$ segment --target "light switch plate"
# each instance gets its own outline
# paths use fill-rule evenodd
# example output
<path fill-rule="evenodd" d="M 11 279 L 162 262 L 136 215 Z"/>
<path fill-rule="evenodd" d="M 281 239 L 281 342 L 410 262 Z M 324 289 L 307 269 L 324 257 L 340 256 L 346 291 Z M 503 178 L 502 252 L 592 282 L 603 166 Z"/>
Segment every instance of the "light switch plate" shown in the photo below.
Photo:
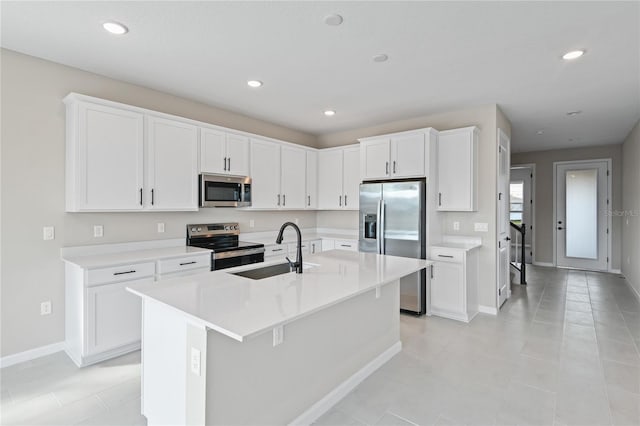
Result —
<path fill-rule="evenodd" d="M 249 223 L 249 227 L 252 228 L 254 228 L 255 225 L 255 221 L 252 219 L 250 219 Z"/>
<path fill-rule="evenodd" d="M 201 375 L 201 351 L 193 347 L 191 349 L 191 372 L 196 375 L 199 376 Z"/>
<path fill-rule="evenodd" d="M 460 230 L 460 222 L 456 221 L 454 222 L 453 223 L 453 230 L 458 231 Z"/>
<path fill-rule="evenodd" d="M 55 231 L 53 226 L 46 226 L 44 227 L 43 228 L 43 240 L 53 240 L 55 237 Z"/>
<path fill-rule="evenodd" d="M 52 311 L 52 308 L 51 301 L 44 301 L 46 302 L 42 302 L 40 308 L 40 314 L 43 315 L 50 315 Z"/>
<path fill-rule="evenodd" d="M 94 237 L 98 238 L 103 237 L 104 233 L 104 230 L 102 225 L 94 225 L 93 229 L 94 235 Z"/>
<path fill-rule="evenodd" d="M 157 223 L 157 232 L 160 233 L 164 233 L 165 231 L 165 223 Z"/>
<path fill-rule="evenodd" d="M 488 223 L 475 223 L 474 226 L 474 230 L 477 232 L 488 232 Z"/>
<path fill-rule="evenodd" d="M 283 343 L 284 339 L 284 329 L 282 325 L 281 326 L 275 327 L 273 330 L 273 345 L 274 347 L 279 345 Z"/>

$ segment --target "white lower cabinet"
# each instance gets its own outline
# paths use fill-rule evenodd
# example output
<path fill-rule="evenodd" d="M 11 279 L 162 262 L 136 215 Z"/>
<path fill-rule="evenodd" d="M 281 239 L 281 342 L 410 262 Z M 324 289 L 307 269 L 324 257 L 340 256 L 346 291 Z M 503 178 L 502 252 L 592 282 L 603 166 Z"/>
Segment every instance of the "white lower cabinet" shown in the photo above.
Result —
<path fill-rule="evenodd" d="M 431 314 L 460 321 L 469 322 L 478 312 L 478 271 L 477 250 L 471 250 L 444 248 L 431 248 L 431 259 L 434 263 L 431 274 L 430 289 Z"/>
<path fill-rule="evenodd" d="M 334 240 L 334 247 L 335 249 L 351 251 L 358 251 L 358 241 L 356 240 Z"/>

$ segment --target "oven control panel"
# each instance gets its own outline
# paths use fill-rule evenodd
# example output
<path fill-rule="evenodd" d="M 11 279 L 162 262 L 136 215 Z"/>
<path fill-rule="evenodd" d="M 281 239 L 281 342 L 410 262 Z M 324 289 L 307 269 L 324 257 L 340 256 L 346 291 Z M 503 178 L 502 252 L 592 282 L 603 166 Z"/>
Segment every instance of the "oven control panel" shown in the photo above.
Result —
<path fill-rule="evenodd" d="M 187 225 L 187 235 L 189 238 L 194 237 L 200 237 L 218 235 L 238 235 L 240 232 L 238 223 L 220 223 L 218 224 L 191 224 Z"/>

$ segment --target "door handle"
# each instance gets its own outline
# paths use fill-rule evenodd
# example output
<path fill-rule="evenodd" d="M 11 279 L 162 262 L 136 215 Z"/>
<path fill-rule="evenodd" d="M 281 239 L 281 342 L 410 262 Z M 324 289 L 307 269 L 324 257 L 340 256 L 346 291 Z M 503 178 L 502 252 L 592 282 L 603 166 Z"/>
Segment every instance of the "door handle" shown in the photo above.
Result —
<path fill-rule="evenodd" d="M 280 194 L 278 194 L 277 197 L 277 206 L 280 206 Z"/>
<path fill-rule="evenodd" d="M 441 200 L 442 196 L 440 195 L 442 195 L 439 191 L 438 196 L 438 205 L 441 206 Z"/>
<path fill-rule="evenodd" d="M 231 171 L 230 166 L 230 162 L 231 158 L 229 156 L 227 159 L 227 171 Z"/>
<path fill-rule="evenodd" d="M 430 278 L 433 279 L 434 277 L 434 272 L 433 274 L 434 266 L 432 265 L 430 265 Z"/>
<path fill-rule="evenodd" d="M 557 227 L 558 230 L 562 230 L 565 228 L 561 227 Z"/>
<path fill-rule="evenodd" d="M 507 236 L 506 238 L 505 236 L 505 240 L 507 241 L 511 241 L 511 238 Z"/>
<path fill-rule="evenodd" d="M 396 174 L 396 162 L 394 159 L 393 164 L 393 173 Z"/>
<path fill-rule="evenodd" d="M 227 161 L 227 157 L 224 157 L 223 162 L 223 167 L 224 171 L 227 171 L 227 165 L 226 167 Z"/>
<path fill-rule="evenodd" d="M 151 189 L 151 205 L 154 205 L 154 189 Z"/>
<path fill-rule="evenodd" d="M 340 194 L 339 199 L 339 206 L 342 206 L 342 197 Z"/>
<path fill-rule="evenodd" d="M 282 197 L 283 201 L 282 205 L 285 206 L 286 204 L 286 194 L 283 194 Z"/>
<path fill-rule="evenodd" d="M 310 195 L 308 195 L 308 206 L 310 206 Z"/>
<path fill-rule="evenodd" d="M 389 174 L 389 163 L 387 160 L 385 167 L 385 173 L 388 174 Z"/>
<path fill-rule="evenodd" d="M 139 192 L 140 194 L 140 204 L 142 207 L 143 203 L 143 188 L 140 188 Z"/>
<path fill-rule="evenodd" d="M 347 205 L 347 196 L 345 193 L 344 198 L 344 204 L 346 208 Z"/>

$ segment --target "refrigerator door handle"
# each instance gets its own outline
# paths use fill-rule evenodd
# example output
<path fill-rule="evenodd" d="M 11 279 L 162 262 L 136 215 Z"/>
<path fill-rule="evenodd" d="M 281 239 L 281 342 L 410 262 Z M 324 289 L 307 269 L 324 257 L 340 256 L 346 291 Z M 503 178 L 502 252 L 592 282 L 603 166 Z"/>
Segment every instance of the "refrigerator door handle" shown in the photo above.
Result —
<path fill-rule="evenodd" d="M 385 236 L 384 237 L 385 227 L 385 209 L 384 200 L 379 200 L 378 205 L 378 227 L 377 231 L 378 253 L 381 254 L 385 254 L 385 244 L 384 240 Z"/>

